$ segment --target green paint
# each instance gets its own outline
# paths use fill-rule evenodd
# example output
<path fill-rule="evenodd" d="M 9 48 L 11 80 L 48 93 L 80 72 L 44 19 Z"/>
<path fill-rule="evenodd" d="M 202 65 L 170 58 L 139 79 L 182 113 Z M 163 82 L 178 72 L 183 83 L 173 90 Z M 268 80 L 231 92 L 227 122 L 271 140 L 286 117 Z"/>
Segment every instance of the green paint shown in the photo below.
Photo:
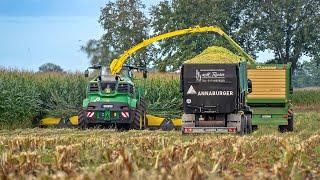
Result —
<path fill-rule="evenodd" d="M 248 69 L 286 69 L 286 83 L 285 98 L 265 99 L 267 98 L 255 99 L 247 99 L 247 103 L 253 111 L 253 124 L 287 124 L 287 119 L 283 118 L 283 116 L 288 114 L 288 109 L 292 107 L 291 103 L 292 99 L 292 94 L 290 93 L 292 85 L 291 84 L 291 63 L 287 63 L 289 64 L 253 64 L 247 65 Z M 269 114 L 272 118 L 266 118 Z"/>
<path fill-rule="evenodd" d="M 100 81 L 97 81 L 98 77 L 96 77 L 88 83 L 87 88 L 86 98 L 83 101 L 83 109 L 86 109 L 91 102 L 98 102 L 112 104 L 120 103 L 127 104 L 130 110 L 131 109 L 135 109 L 142 96 L 144 93 L 144 87 L 136 87 L 132 80 L 132 76 L 129 75 L 129 73 L 124 71 L 119 77 L 119 81 L 105 82 L 108 83 L 115 83 L 115 87 L 114 90 L 108 89 L 102 89 L 102 85 Z M 106 110 L 105 112 L 100 115 L 100 113 L 96 113 L 96 117 L 99 118 L 103 119 L 106 121 L 111 122 L 111 119 L 120 117 L 120 111 L 112 111 Z M 125 84 L 131 86 L 134 88 L 133 92 L 128 91 L 124 92 L 125 91 L 119 91 L 118 87 L 124 84 Z M 98 89 L 98 90 L 93 92 L 91 91 L 90 93 L 90 85 L 94 85 L 95 84 Z M 103 116 L 104 117 L 99 117 L 99 116 Z"/>

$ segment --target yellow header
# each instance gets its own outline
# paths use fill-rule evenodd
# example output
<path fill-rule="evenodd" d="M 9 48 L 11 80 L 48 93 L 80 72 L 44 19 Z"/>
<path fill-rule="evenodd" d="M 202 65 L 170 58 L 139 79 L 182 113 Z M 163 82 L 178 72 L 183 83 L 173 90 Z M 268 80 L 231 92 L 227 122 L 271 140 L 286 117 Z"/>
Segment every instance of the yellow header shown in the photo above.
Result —
<path fill-rule="evenodd" d="M 251 63 L 255 63 L 255 60 L 249 55 L 229 36 L 221 29 L 219 27 L 213 26 L 209 26 L 205 27 L 195 26 L 197 27 L 193 27 L 186 29 L 179 30 L 163 34 L 147 39 L 131 48 L 123 53 L 118 59 L 114 59 L 111 63 L 110 68 L 112 74 L 115 74 L 120 72 L 122 68 L 123 65 L 129 56 L 133 55 L 136 52 L 142 48 L 147 46 L 153 43 L 161 40 L 173 37 L 188 34 L 196 33 L 209 32 L 213 32 L 218 34 L 225 38 L 237 51 Z"/>

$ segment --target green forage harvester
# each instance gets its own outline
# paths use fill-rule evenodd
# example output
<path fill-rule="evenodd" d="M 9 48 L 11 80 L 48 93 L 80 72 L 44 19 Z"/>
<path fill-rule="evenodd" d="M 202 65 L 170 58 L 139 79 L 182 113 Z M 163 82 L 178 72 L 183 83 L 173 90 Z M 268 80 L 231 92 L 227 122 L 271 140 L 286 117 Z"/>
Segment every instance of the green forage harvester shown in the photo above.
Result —
<path fill-rule="evenodd" d="M 232 52 L 225 48 L 217 46 L 211 46 L 206 49 L 200 54 L 191 59 L 186 61 L 185 63 L 188 64 L 212 64 L 210 63 L 218 64 L 222 64 L 239 63 L 242 59 L 242 57 L 232 53 Z"/>

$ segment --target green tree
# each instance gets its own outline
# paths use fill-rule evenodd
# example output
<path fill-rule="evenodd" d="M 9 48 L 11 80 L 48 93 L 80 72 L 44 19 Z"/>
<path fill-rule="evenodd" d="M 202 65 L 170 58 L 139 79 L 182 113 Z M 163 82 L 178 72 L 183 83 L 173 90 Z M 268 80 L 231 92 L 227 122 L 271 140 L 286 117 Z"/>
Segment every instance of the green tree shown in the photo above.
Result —
<path fill-rule="evenodd" d="M 93 39 L 87 42 L 86 45 L 82 46 L 81 49 L 81 50 L 87 54 L 87 57 L 91 59 L 90 62 L 92 64 L 108 65 L 112 61 L 114 57 L 114 53 L 101 43 L 101 40 L 97 40 Z"/>
<path fill-rule="evenodd" d="M 213 0 L 201 0 L 197 1 L 191 0 L 173 0 L 169 2 L 169 1 L 160 2 L 158 6 L 154 6 L 151 10 L 152 22 L 152 27 L 155 34 L 159 34 L 185 28 L 193 27 L 198 25 L 203 26 L 210 26 L 215 25 L 221 27 L 226 32 L 239 42 L 241 46 L 245 48 L 248 52 L 254 55 L 256 53 L 254 49 L 256 46 L 257 41 L 253 41 L 254 34 L 248 24 L 253 15 L 251 11 L 247 11 L 250 5 L 242 1 L 227 0 L 223 1 Z M 213 45 L 220 45 L 232 49 L 224 39 L 212 33 L 201 33 L 197 34 L 187 35 L 170 39 L 160 42 L 158 50 L 160 58 L 155 63 L 161 71 L 165 71 L 168 67 L 172 67 L 172 70 L 179 68 L 182 62 L 193 57 L 201 52 L 206 48 Z"/>
<path fill-rule="evenodd" d="M 63 69 L 58 65 L 51 63 L 46 63 L 44 64 L 39 67 L 39 71 L 42 72 L 63 72 Z"/>
<path fill-rule="evenodd" d="M 105 32 L 101 40 L 102 45 L 113 52 L 113 58 L 117 57 L 130 48 L 148 38 L 149 26 L 148 27 L 149 21 L 143 12 L 145 5 L 139 0 L 118 0 L 115 2 L 108 2 L 105 6 L 101 11 L 100 22 Z M 148 52 L 147 54 L 145 49 L 136 54 L 131 58 L 131 62 L 137 65 L 141 65 L 146 66 L 149 61 Z"/>
<path fill-rule="evenodd" d="M 303 63 L 299 63 L 298 61 L 296 69 L 294 73 L 293 83 L 294 87 L 300 88 L 305 87 L 313 87 L 320 86 L 320 70 L 319 65 L 317 65 L 318 62 L 314 59 L 309 60 L 311 61 L 304 61 Z"/>
<path fill-rule="evenodd" d="M 255 28 L 256 36 L 256 40 L 261 42 L 257 48 L 263 51 L 267 49 L 271 50 L 275 56 L 274 58 L 276 63 L 283 63 L 292 62 L 294 70 L 296 69 L 298 60 L 300 59 L 302 55 L 307 54 L 314 57 L 319 50 L 319 45 L 317 49 L 315 41 L 319 42 L 320 35 L 319 30 L 320 1 L 314 0 L 271 0 L 255 1 L 253 0 L 248 3 L 252 4 L 251 11 L 255 13 L 254 19 L 251 23 L 251 27 Z"/>
<path fill-rule="evenodd" d="M 139 0 L 118 0 L 115 2 L 108 2 L 101 10 L 101 15 L 99 19 L 99 22 L 104 29 L 104 33 L 101 39 L 97 40 L 89 40 L 85 45 L 81 47 L 81 50 L 86 53 L 91 60 L 91 64 L 99 64 L 106 65 L 110 64 L 112 60 L 118 57 L 127 50 L 137 44 L 148 38 L 149 28 L 149 20 L 142 11 L 145 10 L 145 5 Z M 147 51 L 147 49 L 143 49 L 131 57 L 129 59 L 129 63 L 140 66 L 147 66 L 150 60 L 152 55 L 151 51 Z M 147 48 L 150 49 L 152 46 Z"/>

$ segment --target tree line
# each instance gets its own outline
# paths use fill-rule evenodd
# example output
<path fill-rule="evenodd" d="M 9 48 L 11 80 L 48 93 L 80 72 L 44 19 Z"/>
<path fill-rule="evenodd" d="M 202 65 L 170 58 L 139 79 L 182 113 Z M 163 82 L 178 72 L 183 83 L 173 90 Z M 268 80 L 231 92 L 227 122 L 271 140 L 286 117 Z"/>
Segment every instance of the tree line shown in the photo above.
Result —
<path fill-rule="evenodd" d="M 134 45 L 153 36 L 180 29 L 198 26 L 209 26 L 213 25 L 221 27 L 224 31 L 234 39 L 250 54 L 257 59 L 257 52 L 271 51 L 273 56 L 268 59 L 267 63 L 292 63 L 295 75 L 300 77 L 294 79 L 296 86 L 305 86 L 301 84 L 306 82 L 303 78 L 309 79 L 314 76 L 315 68 L 317 71 L 320 61 L 320 1 L 314 0 L 263 0 L 259 1 L 253 0 L 180 0 L 162 1 L 148 9 L 140 0 L 117 0 L 106 4 L 101 10 L 99 22 L 104 30 L 103 36 L 99 39 L 91 39 L 81 48 L 88 56 L 93 64 L 98 63 L 106 65 Z M 212 33 L 200 33 L 171 38 L 155 43 L 140 51 L 130 58 L 129 62 L 139 66 L 152 67 L 159 71 L 173 71 L 179 69 L 182 62 L 193 57 L 201 52 L 209 46 L 216 45 L 232 49 L 224 39 Z M 301 62 L 302 56 L 311 57 L 309 62 Z"/>

